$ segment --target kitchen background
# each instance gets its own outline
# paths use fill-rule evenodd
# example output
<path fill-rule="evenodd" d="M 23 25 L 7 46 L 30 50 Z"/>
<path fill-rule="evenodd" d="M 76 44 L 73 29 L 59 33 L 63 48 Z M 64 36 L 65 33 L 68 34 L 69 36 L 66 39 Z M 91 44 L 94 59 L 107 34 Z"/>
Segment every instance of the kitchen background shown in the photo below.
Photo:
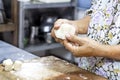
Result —
<path fill-rule="evenodd" d="M 68 19 L 73 20 L 81 19 L 85 14 L 85 11 L 90 8 L 91 4 L 91 0 L 0 0 L 0 40 L 6 41 L 7 42 L 27 51 L 39 56 L 46 56 L 53 55 L 61 58 L 73 63 L 77 64 L 78 60 L 79 62 L 78 58 L 75 57 L 60 44 L 55 42 L 53 38 L 50 35 L 51 28 L 52 28 L 55 21 L 60 18 L 64 18 Z M 11 25 L 13 24 L 12 28 L 7 28 L 6 26 L 9 25 L 9 26 Z M 87 35 L 78 35 L 81 37 L 85 36 Z M 16 28 L 13 29 L 13 26 L 14 27 Z"/>

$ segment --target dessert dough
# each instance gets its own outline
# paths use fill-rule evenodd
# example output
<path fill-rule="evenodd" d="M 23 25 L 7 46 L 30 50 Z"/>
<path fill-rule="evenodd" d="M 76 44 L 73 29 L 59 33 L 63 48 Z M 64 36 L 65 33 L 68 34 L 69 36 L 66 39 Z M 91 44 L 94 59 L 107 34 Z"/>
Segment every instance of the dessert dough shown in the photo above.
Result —
<path fill-rule="evenodd" d="M 13 62 L 11 59 L 7 59 L 3 61 L 2 65 L 4 66 L 4 70 L 6 71 L 10 71 L 14 70 L 17 71 L 21 69 L 22 63 L 21 61 L 17 60 Z"/>
<path fill-rule="evenodd" d="M 58 38 L 62 39 L 66 39 L 66 35 L 69 34 L 75 34 L 75 29 L 73 25 L 67 23 L 63 23 L 63 25 L 62 23 L 59 29 L 54 31 L 55 32 L 55 36 Z"/>
<path fill-rule="evenodd" d="M 16 60 L 13 65 L 13 69 L 16 71 L 20 70 L 22 65 L 22 62 L 18 60 Z"/>
<path fill-rule="evenodd" d="M 7 59 L 3 61 L 4 70 L 7 71 L 11 71 L 13 68 L 13 61 L 11 59 Z"/>

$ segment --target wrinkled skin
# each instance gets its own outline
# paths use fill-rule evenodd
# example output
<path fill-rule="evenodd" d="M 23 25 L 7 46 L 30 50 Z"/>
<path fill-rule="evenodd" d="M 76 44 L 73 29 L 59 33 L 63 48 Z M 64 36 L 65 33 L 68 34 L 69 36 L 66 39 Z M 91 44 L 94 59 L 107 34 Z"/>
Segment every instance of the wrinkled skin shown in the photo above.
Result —
<path fill-rule="evenodd" d="M 76 30 L 76 34 L 86 34 L 88 30 L 89 24 L 91 17 L 89 16 L 87 16 L 82 19 L 74 21 L 65 19 L 58 19 L 55 23 L 51 31 L 51 35 L 56 41 L 57 42 L 58 42 L 64 45 L 65 48 L 71 52 L 72 52 L 73 55 L 79 57 L 97 56 L 100 57 L 106 57 L 114 59 L 120 60 L 120 45 L 116 45 L 112 46 L 110 45 L 105 45 L 98 43 L 98 42 L 87 37 L 79 37 L 76 35 L 67 34 L 66 37 L 66 39 L 65 40 L 59 39 L 55 37 L 54 30 L 55 30 L 59 29 L 60 25 L 64 23 L 68 23 L 73 25 L 74 26 Z"/>
<path fill-rule="evenodd" d="M 93 55 L 91 56 L 96 56 L 96 54 L 95 54 L 98 48 L 95 48 L 100 46 L 100 44 L 93 40 L 89 38 L 85 37 L 82 38 L 75 35 L 68 35 L 66 36 L 67 40 L 64 40 L 64 43 L 63 43 L 66 49 L 67 49 L 71 52 L 72 52 L 74 56 L 81 57 L 79 56 L 83 57 L 81 56 L 88 56 L 86 57 Z"/>
<path fill-rule="evenodd" d="M 67 23 L 68 23 L 74 26 L 76 30 L 76 35 L 77 33 L 77 28 L 73 22 L 72 24 L 72 21 L 65 19 L 58 19 L 54 24 L 54 25 L 51 31 L 51 35 L 55 40 L 55 41 L 60 43 L 63 44 L 63 40 L 56 37 L 54 31 L 55 30 L 60 29 L 58 28 L 62 25 L 60 24 Z"/>

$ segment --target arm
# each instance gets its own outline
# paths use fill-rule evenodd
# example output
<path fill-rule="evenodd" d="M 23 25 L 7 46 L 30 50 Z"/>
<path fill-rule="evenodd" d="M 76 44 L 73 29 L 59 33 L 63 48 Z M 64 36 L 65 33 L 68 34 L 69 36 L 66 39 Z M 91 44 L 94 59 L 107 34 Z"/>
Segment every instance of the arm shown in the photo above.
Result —
<path fill-rule="evenodd" d="M 89 26 L 90 19 L 91 19 L 89 15 L 88 15 L 83 18 L 79 20 L 71 21 L 71 22 L 77 26 L 77 30 L 79 31 L 76 31 L 80 34 L 86 34 Z"/>
<path fill-rule="evenodd" d="M 93 40 L 89 38 L 83 37 L 82 38 L 74 35 L 67 35 L 66 38 L 67 36 L 67 40 L 64 41 L 64 45 L 66 49 L 67 49 L 71 52 L 72 52 L 73 55 L 77 57 L 88 57 L 92 56 L 101 57 L 105 57 L 115 59 L 120 60 L 120 45 L 111 45 L 113 46 L 109 45 L 105 45 L 101 44 L 96 41 Z"/>
<path fill-rule="evenodd" d="M 83 34 L 87 33 L 88 28 L 90 19 L 90 16 L 87 16 L 83 18 L 82 19 L 73 21 L 73 20 L 62 19 L 58 19 L 54 24 L 54 26 L 51 31 L 51 34 L 54 39 L 58 42 L 62 43 L 63 41 L 63 40 L 56 38 L 55 33 L 54 35 L 54 30 L 59 28 L 61 24 L 66 23 L 68 23 L 73 24 L 76 29 L 76 33 L 78 34 L 79 33 Z"/>
<path fill-rule="evenodd" d="M 113 46 L 109 45 L 101 45 L 98 47 L 99 48 L 95 50 L 95 54 L 99 56 L 106 57 L 114 59 L 120 60 L 120 45 L 111 45 Z M 98 54 L 98 52 L 99 52 L 99 53 Z M 102 54 L 99 54 L 100 53 Z"/>

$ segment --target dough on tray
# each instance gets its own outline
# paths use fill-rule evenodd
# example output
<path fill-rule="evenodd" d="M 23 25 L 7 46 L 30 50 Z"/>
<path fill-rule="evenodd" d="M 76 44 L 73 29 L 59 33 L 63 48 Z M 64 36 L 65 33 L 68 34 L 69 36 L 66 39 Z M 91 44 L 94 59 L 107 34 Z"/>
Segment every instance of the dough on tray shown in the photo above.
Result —
<path fill-rule="evenodd" d="M 7 71 L 11 71 L 13 68 L 13 61 L 11 59 L 7 59 L 3 61 L 2 65 L 4 66 L 4 70 Z"/>
<path fill-rule="evenodd" d="M 16 60 L 13 65 L 13 69 L 16 71 L 20 70 L 22 65 L 22 61 Z"/>
<path fill-rule="evenodd" d="M 7 59 L 3 61 L 2 65 L 4 66 L 4 70 L 6 71 L 10 71 L 15 70 L 16 71 L 20 70 L 22 65 L 22 61 L 18 60 L 12 61 L 11 59 Z"/>
<path fill-rule="evenodd" d="M 75 34 L 75 27 L 72 25 L 68 23 L 65 23 L 61 24 L 61 25 L 59 29 L 54 31 L 55 32 L 55 36 L 58 38 L 62 39 L 66 39 L 66 35 L 69 34 Z"/>

